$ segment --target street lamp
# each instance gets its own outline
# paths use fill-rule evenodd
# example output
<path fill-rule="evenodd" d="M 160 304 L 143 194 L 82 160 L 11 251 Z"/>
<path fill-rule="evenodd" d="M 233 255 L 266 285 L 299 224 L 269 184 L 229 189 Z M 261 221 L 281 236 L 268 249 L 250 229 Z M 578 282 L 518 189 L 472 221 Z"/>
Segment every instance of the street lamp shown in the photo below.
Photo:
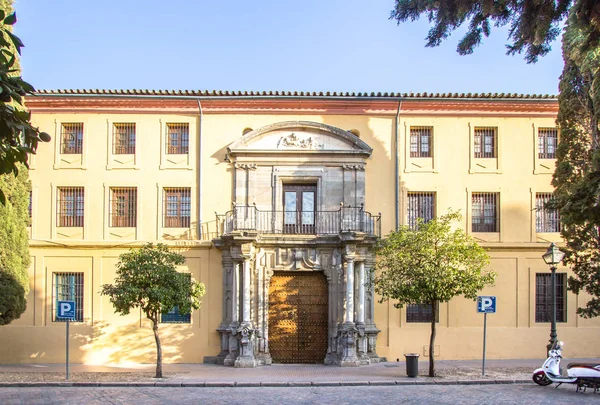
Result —
<path fill-rule="evenodd" d="M 546 252 L 542 257 L 545 263 L 550 266 L 551 271 L 552 311 L 551 325 L 550 338 L 550 342 L 547 346 L 548 352 L 557 339 L 556 324 L 556 269 L 557 269 L 556 265 L 563 261 L 564 253 L 552 242 Z"/>

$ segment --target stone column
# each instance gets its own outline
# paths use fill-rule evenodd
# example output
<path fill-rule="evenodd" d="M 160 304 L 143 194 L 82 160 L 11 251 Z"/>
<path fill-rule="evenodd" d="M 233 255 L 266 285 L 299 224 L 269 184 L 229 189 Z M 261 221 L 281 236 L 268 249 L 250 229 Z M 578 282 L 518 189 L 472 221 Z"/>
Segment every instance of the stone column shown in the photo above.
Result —
<path fill-rule="evenodd" d="M 254 344 L 256 337 L 256 331 L 253 327 L 250 317 L 250 283 L 251 271 L 250 267 L 251 263 L 249 258 L 245 258 L 241 265 L 242 267 L 242 283 L 241 287 L 242 297 L 242 321 L 238 329 L 239 345 L 239 355 L 235 361 L 234 366 L 237 368 L 250 368 L 258 366 L 254 353 Z"/>
<path fill-rule="evenodd" d="M 355 258 L 352 256 L 346 256 L 346 293 L 345 300 L 346 302 L 344 322 L 341 326 L 338 332 L 338 343 L 341 355 L 338 364 L 343 367 L 354 366 L 359 366 L 360 364 L 357 354 L 357 344 L 358 330 L 355 325 L 354 320 L 354 262 Z"/>
<path fill-rule="evenodd" d="M 233 263 L 230 255 L 223 251 L 222 268 L 223 266 L 223 297 L 222 308 L 223 318 L 221 324 L 217 330 L 220 334 L 221 342 L 221 351 L 217 356 L 216 363 L 223 365 L 225 359 L 229 353 L 229 340 L 231 332 L 230 328 L 231 320 L 231 315 L 233 311 L 231 307 L 231 297 L 232 293 L 231 288 L 231 280 L 233 276 Z"/>
<path fill-rule="evenodd" d="M 233 265 L 232 284 L 231 304 L 232 310 L 230 327 L 231 333 L 229 339 L 229 355 L 224 360 L 224 365 L 229 366 L 233 366 L 239 353 L 237 331 L 239 324 L 239 297 L 240 293 L 239 284 L 239 274 L 240 262 L 234 261 Z"/>
<path fill-rule="evenodd" d="M 354 324 L 353 314 L 354 316 L 354 258 L 349 256 L 346 260 L 346 303 L 344 324 Z"/>
<path fill-rule="evenodd" d="M 365 263 L 361 261 L 357 263 L 358 269 L 358 301 L 357 322 L 359 324 L 364 324 L 365 320 Z"/>
<path fill-rule="evenodd" d="M 243 298 L 242 325 L 251 325 L 250 314 L 250 279 L 251 275 L 250 268 L 250 260 L 246 258 L 243 262 L 243 291 L 242 289 Z"/>

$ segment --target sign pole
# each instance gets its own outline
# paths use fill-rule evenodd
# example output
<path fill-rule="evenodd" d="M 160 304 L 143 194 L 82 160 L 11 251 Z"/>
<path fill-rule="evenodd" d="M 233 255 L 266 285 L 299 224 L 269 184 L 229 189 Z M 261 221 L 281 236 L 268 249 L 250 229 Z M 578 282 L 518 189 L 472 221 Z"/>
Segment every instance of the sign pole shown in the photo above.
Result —
<path fill-rule="evenodd" d="M 483 357 L 482 372 L 482 376 L 485 376 L 485 372 L 486 352 L 486 338 L 487 318 L 487 312 L 485 312 L 484 315 L 484 319 L 483 338 Z"/>
<path fill-rule="evenodd" d="M 69 330 L 70 318 L 67 318 L 66 323 L 66 379 L 68 382 L 69 378 Z"/>

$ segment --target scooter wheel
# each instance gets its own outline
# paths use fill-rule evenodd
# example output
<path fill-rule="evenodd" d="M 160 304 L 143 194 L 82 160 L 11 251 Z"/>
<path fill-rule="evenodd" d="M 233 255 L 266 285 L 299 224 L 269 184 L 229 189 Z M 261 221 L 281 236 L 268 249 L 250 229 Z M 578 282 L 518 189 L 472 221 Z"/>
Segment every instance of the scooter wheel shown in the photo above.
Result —
<path fill-rule="evenodd" d="M 546 375 L 543 371 L 539 371 L 541 372 L 534 373 L 532 378 L 535 383 L 541 386 L 546 386 L 552 384 L 552 382 Z"/>

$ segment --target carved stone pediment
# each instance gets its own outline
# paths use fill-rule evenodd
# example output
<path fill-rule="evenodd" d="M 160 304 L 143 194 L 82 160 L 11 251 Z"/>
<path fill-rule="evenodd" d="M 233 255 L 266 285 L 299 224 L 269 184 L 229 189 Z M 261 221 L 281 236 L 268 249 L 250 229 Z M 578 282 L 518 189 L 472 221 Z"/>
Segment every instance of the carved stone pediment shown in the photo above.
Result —
<path fill-rule="evenodd" d="M 288 121 L 274 124 L 249 132 L 240 139 L 229 146 L 228 150 L 230 155 L 234 156 L 239 153 L 265 154 L 290 153 L 329 153 L 358 155 L 367 157 L 371 154 L 372 150 L 364 141 L 347 131 L 325 124 L 306 121 Z"/>

